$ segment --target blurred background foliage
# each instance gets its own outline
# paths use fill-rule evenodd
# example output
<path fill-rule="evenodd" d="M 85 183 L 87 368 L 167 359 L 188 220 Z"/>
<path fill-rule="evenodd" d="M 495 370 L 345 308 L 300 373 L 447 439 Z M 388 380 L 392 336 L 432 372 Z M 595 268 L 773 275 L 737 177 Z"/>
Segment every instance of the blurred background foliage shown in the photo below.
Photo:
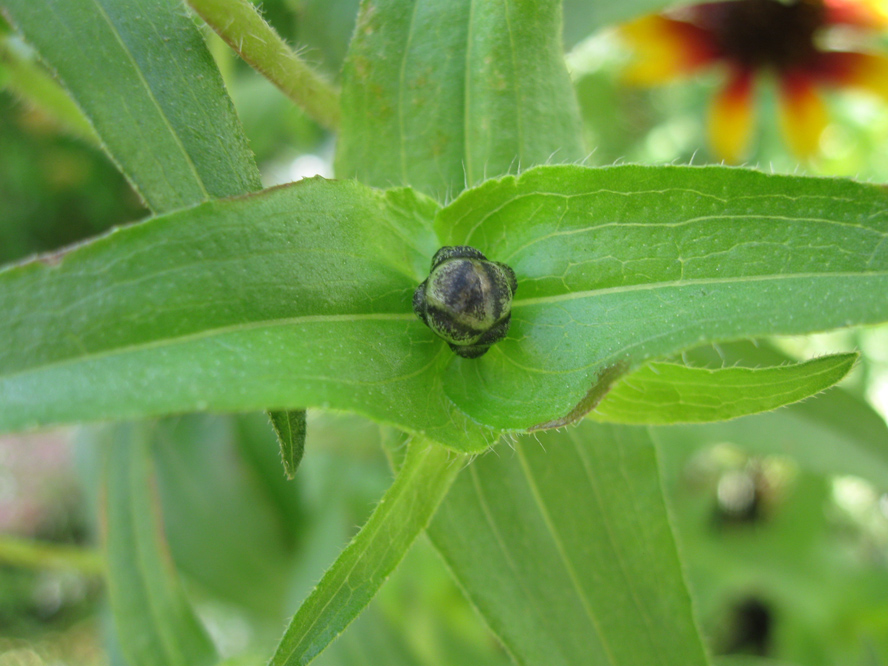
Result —
<path fill-rule="evenodd" d="M 888 473 L 844 457 L 844 450 L 818 448 L 817 431 L 801 432 L 793 406 L 774 415 L 748 417 L 736 426 L 665 427 L 657 434 L 666 489 L 703 631 L 721 664 L 888 665 Z M 165 420 L 158 426 L 155 450 L 157 480 L 171 553 L 199 612 L 229 664 L 261 664 L 284 630 L 280 619 L 292 613 L 391 483 L 385 450 L 398 450 L 398 437 L 358 417 L 310 414 L 308 450 L 295 482 L 285 481 L 274 437 L 264 415 L 225 417 L 191 416 Z M 77 559 L 16 559 L 15 539 L 76 546 L 91 554 L 97 550 L 98 428 L 0 439 L 0 666 L 123 664 L 111 635 L 100 575 Z M 0 263 L 61 247 L 148 214 L 25 45 L 0 21 Z M 567 56 L 583 114 L 589 165 L 620 162 L 702 164 L 713 161 L 705 148 L 703 119 L 714 81 L 705 78 L 654 90 L 627 89 L 619 80 L 627 55 L 611 32 L 590 37 L 583 27 L 591 13 L 613 6 L 565 0 Z M 421 539 L 370 607 L 318 660 L 317 664 L 497 665 L 511 662 L 461 594 L 428 542 Z M 207 34 L 268 186 L 315 174 L 332 175 L 333 139 L 211 34 Z M 888 182 L 888 113 L 876 102 L 850 94 L 828 99 L 833 119 L 821 141 L 821 156 L 802 166 L 786 152 L 773 121 L 773 94 L 765 91 L 757 151 L 750 163 L 768 170 L 854 177 Z M 265 0 L 263 14 L 311 62 L 335 80 L 353 29 L 358 0 Z M 888 414 L 888 327 L 773 342 L 786 354 L 803 359 L 828 351 L 862 349 L 863 359 L 844 388 Z M 732 362 L 729 348 L 704 350 L 697 360 L 714 364 Z M 804 440 L 799 447 L 784 446 L 787 431 Z M 744 654 L 774 661 L 745 661 Z"/>

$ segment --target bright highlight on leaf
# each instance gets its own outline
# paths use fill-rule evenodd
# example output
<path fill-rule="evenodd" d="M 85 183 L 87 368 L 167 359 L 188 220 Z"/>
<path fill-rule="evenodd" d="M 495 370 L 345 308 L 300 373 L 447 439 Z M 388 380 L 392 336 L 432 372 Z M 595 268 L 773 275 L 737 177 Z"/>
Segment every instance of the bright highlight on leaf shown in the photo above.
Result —
<path fill-rule="evenodd" d="M 702 423 L 726 420 L 775 409 L 810 397 L 836 384 L 849 372 L 857 358 L 858 354 L 841 354 L 815 359 L 804 363 L 768 368 L 697 368 L 671 363 L 651 363 L 624 377 L 605 397 L 589 417 L 595 421 L 630 424 L 653 424 Z"/>

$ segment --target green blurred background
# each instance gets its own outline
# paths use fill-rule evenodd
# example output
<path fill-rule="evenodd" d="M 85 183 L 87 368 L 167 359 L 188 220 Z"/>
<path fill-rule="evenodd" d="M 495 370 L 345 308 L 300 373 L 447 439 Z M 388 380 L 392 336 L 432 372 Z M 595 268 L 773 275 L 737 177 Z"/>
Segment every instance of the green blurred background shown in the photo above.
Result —
<path fill-rule="evenodd" d="M 700 620 L 712 651 L 737 666 L 749 655 L 800 666 L 888 664 L 888 474 L 846 456 L 838 439 L 832 456 L 790 445 L 796 439 L 829 435 L 801 430 L 802 411 L 792 408 L 732 425 L 659 429 L 658 434 L 665 483 Z M 166 529 L 173 556 L 199 613 L 231 664 L 262 664 L 284 629 L 282 624 L 365 519 L 392 479 L 381 441 L 398 437 L 358 418 L 311 413 L 306 457 L 294 482 L 284 480 L 275 440 L 264 415 L 229 417 L 190 416 L 161 422 L 155 455 Z M 12 537 L 96 549 L 97 448 L 114 430 L 82 428 L 0 439 L 0 666 L 123 664 L 114 644 L 100 579 L 84 567 L 15 562 Z M 26 45 L 0 23 L 0 263 L 61 247 L 147 215 L 146 210 L 59 94 Z M 582 109 L 590 166 L 620 162 L 708 164 L 702 120 L 715 80 L 706 78 L 651 91 L 622 87 L 619 73 L 628 56 L 611 33 L 588 37 L 583 30 L 584 3 L 566 1 L 568 60 Z M 493 665 L 511 662 L 461 594 L 428 542 L 422 538 L 365 614 L 316 663 L 320 664 Z M 240 61 L 215 36 L 207 34 L 268 186 L 316 174 L 332 176 L 333 137 L 307 118 L 272 86 Z M 846 94 L 828 99 L 834 120 L 823 135 L 821 156 L 803 166 L 786 153 L 773 120 L 773 94 L 765 90 L 760 108 L 761 130 L 752 164 L 767 170 L 888 180 L 888 112 L 870 99 Z M 358 0 L 269 0 L 263 3 L 264 16 L 317 67 L 335 79 L 353 28 Z M 860 349 L 865 356 L 843 389 L 888 412 L 888 327 L 772 342 L 786 354 L 803 359 L 829 351 Z M 703 362 L 732 363 L 733 354 L 766 362 L 767 348 L 739 345 L 700 352 Z"/>

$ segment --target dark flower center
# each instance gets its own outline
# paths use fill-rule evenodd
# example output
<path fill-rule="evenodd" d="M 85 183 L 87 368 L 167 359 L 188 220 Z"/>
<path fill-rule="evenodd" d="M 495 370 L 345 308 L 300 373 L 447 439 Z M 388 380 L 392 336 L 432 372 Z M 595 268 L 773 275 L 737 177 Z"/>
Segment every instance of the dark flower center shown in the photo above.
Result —
<path fill-rule="evenodd" d="M 785 2 L 774 0 L 732 0 L 727 2 L 700 5 L 694 10 L 694 21 L 699 25 L 710 32 L 721 57 L 743 68 L 756 69 L 768 67 L 783 71 L 810 63 L 816 56 L 817 52 L 814 41 L 815 33 L 825 24 L 826 12 L 821 0 L 800 0 Z"/>

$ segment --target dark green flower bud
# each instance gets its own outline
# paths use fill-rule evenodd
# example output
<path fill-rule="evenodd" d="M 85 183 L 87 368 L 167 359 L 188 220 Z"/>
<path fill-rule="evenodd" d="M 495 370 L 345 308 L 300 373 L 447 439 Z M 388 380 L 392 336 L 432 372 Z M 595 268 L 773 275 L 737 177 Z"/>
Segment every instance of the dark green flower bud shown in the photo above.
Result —
<path fill-rule="evenodd" d="M 413 301 L 414 312 L 429 328 L 446 341 L 456 354 L 465 358 L 478 358 L 488 351 L 491 345 L 505 337 L 509 329 L 512 298 L 517 288 L 517 281 L 513 270 L 504 263 L 488 261 L 480 251 L 468 246 L 444 246 L 433 256 L 430 276 L 415 290 Z"/>

